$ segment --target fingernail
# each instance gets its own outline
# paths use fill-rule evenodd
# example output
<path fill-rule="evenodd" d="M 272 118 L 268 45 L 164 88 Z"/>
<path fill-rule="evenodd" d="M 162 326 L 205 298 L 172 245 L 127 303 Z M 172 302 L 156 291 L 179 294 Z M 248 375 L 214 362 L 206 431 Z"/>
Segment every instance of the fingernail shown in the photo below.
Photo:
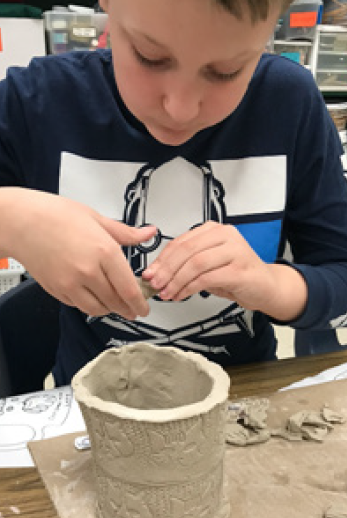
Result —
<path fill-rule="evenodd" d="M 168 299 L 169 297 L 169 291 L 165 289 L 161 291 L 159 295 L 160 297 L 160 298 L 164 299 Z"/>
<path fill-rule="evenodd" d="M 146 229 L 147 231 L 149 230 L 151 231 L 156 230 L 157 232 L 157 228 L 153 225 L 147 225 L 149 226 L 139 227 L 142 229 Z"/>
<path fill-rule="evenodd" d="M 142 272 L 142 276 L 145 280 L 149 281 L 151 277 L 152 277 L 154 273 L 152 269 L 150 268 L 148 268 Z"/>

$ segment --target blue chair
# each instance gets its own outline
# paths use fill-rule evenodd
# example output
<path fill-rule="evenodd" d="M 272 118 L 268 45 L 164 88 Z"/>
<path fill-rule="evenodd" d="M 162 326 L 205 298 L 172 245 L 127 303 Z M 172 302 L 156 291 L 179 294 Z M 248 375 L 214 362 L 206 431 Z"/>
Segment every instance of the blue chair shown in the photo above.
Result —
<path fill-rule="evenodd" d="M 6 397 L 35 391 L 43 389 L 44 381 L 54 364 L 59 341 L 59 302 L 46 292 L 33 278 L 24 281 L 4 294 L 0 296 L 0 397 Z"/>

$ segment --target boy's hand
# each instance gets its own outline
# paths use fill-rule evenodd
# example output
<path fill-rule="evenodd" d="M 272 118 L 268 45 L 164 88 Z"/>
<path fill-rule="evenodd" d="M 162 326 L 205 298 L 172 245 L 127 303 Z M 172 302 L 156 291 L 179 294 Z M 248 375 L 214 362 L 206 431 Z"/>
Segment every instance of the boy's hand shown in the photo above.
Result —
<path fill-rule="evenodd" d="M 102 216 L 95 211 L 84 205 L 62 197 L 26 189 L 2 188 L 0 195 L 0 204 L 3 216 L 3 223 L 8 229 L 6 233 L 1 230 L 2 255 L 12 256 L 22 263 L 33 277 L 42 285 L 45 290 L 64 303 L 78 308 L 89 315 L 95 316 L 115 312 L 128 319 L 134 319 L 139 315 L 144 317 L 148 314 L 149 308 L 133 273 L 121 249 L 121 245 L 133 245 L 148 240 L 156 234 L 155 227 L 133 228 Z"/>
<path fill-rule="evenodd" d="M 290 320 L 298 316 L 304 309 L 307 297 L 307 289 L 305 281 L 299 273 L 289 266 L 278 264 L 268 264 L 262 261 L 234 226 L 208 222 L 188 232 L 171 241 L 143 274 L 143 278 L 150 281 L 151 286 L 159 291 L 159 296 L 164 300 L 180 300 L 204 290 L 216 295 L 235 301 L 244 308 L 261 311 L 280 320 Z"/>

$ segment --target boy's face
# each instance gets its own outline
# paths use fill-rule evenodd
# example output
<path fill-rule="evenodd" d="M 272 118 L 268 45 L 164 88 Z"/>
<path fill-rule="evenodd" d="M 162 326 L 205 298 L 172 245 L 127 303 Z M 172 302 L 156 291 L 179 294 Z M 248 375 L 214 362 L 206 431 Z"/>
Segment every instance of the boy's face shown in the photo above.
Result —
<path fill-rule="evenodd" d="M 243 97 L 265 46 L 271 35 L 280 13 L 280 8 L 272 10 L 267 20 L 252 24 L 246 11 L 243 21 L 239 20 L 211 0 L 101 0 L 100 4 L 109 15 L 110 34 L 113 53 L 113 60 L 118 89 L 125 104 L 132 114 L 143 123 L 151 135 L 162 143 L 175 146 L 184 143 L 201 130 L 220 122 L 236 109 Z"/>

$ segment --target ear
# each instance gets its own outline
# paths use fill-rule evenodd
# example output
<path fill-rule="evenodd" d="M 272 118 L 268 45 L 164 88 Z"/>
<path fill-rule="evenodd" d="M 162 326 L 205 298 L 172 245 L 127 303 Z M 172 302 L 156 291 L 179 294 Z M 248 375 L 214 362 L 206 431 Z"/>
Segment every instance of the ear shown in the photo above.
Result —
<path fill-rule="evenodd" d="M 99 0 L 99 4 L 102 9 L 107 13 L 108 13 L 108 7 L 109 1 L 107 0 Z"/>

